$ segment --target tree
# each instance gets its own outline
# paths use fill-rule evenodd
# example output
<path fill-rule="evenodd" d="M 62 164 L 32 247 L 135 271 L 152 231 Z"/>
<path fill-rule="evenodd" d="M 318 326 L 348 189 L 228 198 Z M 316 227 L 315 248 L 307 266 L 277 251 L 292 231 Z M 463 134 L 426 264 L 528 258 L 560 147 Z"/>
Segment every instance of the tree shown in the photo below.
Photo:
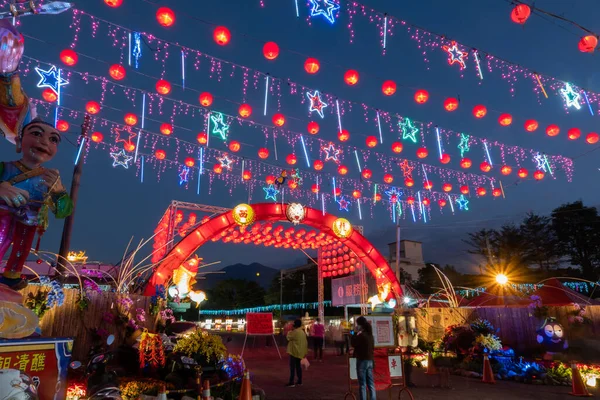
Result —
<path fill-rule="evenodd" d="M 424 294 L 432 294 L 443 288 L 443 285 L 435 269 L 437 268 L 445 274 L 454 286 L 458 286 L 462 285 L 463 275 L 457 271 L 454 266 L 448 265 L 442 268 L 438 264 L 426 263 L 425 266 L 418 271 L 418 280 L 414 283 L 413 287 L 421 293 Z"/>
<path fill-rule="evenodd" d="M 563 256 L 567 257 L 570 263 L 580 267 L 584 278 L 596 281 L 598 277 L 597 269 L 600 265 L 600 221 L 597 208 L 592 207 L 585 207 L 581 201 L 565 204 L 553 210 L 552 215 L 552 226 L 556 234 L 558 241 L 558 248 Z"/>
<path fill-rule="evenodd" d="M 243 279 L 227 279 L 219 282 L 213 289 L 207 292 L 207 302 L 204 308 L 229 309 L 248 308 L 260 306 L 264 305 L 265 290 L 257 283 Z"/>
<path fill-rule="evenodd" d="M 470 247 L 468 253 L 485 257 L 490 264 L 492 261 L 494 252 L 492 251 L 495 240 L 498 234 L 497 230 L 491 229 L 483 229 L 473 233 L 468 233 L 469 238 L 462 241 Z"/>
<path fill-rule="evenodd" d="M 299 271 L 288 273 L 284 271 L 283 280 L 283 304 L 294 303 L 299 303 L 303 301 L 306 303 L 318 301 L 318 274 L 317 265 Z M 265 299 L 266 304 L 280 304 L 280 275 L 274 277 L 266 294 Z M 324 298 L 331 300 L 331 284 L 329 279 L 324 279 Z"/>
<path fill-rule="evenodd" d="M 505 224 L 499 230 L 489 229 L 485 229 L 472 233 L 468 234 L 469 238 L 463 241 L 470 246 L 469 253 L 482 256 L 486 258 L 488 262 L 488 267 L 498 266 L 505 268 L 509 266 L 513 269 L 522 268 L 525 249 L 522 236 L 518 227 L 511 224 Z"/>
<path fill-rule="evenodd" d="M 525 244 L 524 257 L 524 261 L 529 265 L 537 265 L 542 270 L 548 271 L 557 266 L 560 257 L 558 249 L 558 241 L 552 225 L 552 221 L 550 217 L 537 215 L 533 213 L 528 213 L 526 217 L 520 225 L 520 232 Z"/>

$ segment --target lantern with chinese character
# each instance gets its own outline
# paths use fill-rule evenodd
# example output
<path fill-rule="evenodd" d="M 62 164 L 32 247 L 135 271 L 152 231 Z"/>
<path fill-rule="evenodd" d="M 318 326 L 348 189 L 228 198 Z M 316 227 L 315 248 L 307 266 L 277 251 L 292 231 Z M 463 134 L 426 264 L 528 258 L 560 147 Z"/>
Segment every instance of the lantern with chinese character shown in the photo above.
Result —
<path fill-rule="evenodd" d="M 324 165 L 323 161 L 319 160 L 315 160 L 313 163 L 313 168 L 318 171 L 323 169 Z"/>
<path fill-rule="evenodd" d="M 393 177 L 391 174 L 387 173 L 388 174 L 385 174 L 383 178 L 384 182 L 388 184 L 392 183 L 394 178 Z"/>
<path fill-rule="evenodd" d="M 405 186 L 409 187 L 413 187 L 415 183 L 413 178 L 407 177 L 404 181 Z"/>
<path fill-rule="evenodd" d="M 137 124 L 138 120 L 136 115 L 132 113 L 127 113 L 124 118 L 124 121 L 126 125 L 132 126 L 136 124 Z"/>
<path fill-rule="evenodd" d="M 208 138 L 207 139 L 207 134 L 204 132 L 202 132 L 197 135 L 197 142 L 202 145 L 207 144 Z"/>
<path fill-rule="evenodd" d="M 345 74 L 344 75 L 344 80 L 348 85 L 352 86 L 357 84 L 359 80 L 359 73 L 355 70 L 347 70 Z"/>
<path fill-rule="evenodd" d="M 372 176 L 372 171 L 370 169 L 366 168 L 364 168 L 362 172 L 362 177 L 365 179 L 370 179 Z"/>
<path fill-rule="evenodd" d="M 348 168 L 344 165 L 339 165 L 338 168 L 338 173 L 341 175 L 346 175 L 348 171 Z"/>
<path fill-rule="evenodd" d="M 487 108 L 483 105 L 476 105 L 473 109 L 473 115 L 477 118 L 479 119 L 485 117 L 485 116 L 487 113 Z"/>
<path fill-rule="evenodd" d="M 387 96 L 391 96 L 396 93 L 397 87 L 397 86 L 395 82 L 391 80 L 386 80 L 382 85 L 382 92 Z"/>
<path fill-rule="evenodd" d="M 426 158 L 428 155 L 428 150 L 424 147 L 422 147 L 418 149 L 416 155 L 417 153 L 417 157 L 423 159 L 421 158 Z"/>
<path fill-rule="evenodd" d="M 248 118 L 252 113 L 252 107 L 248 104 L 241 104 L 238 110 L 239 115 L 243 118 Z"/>
<path fill-rule="evenodd" d="M 504 114 L 501 114 L 498 120 L 499 124 L 503 126 L 509 126 L 512 122 L 512 117 L 511 115 L 507 113 L 502 113 Z"/>
<path fill-rule="evenodd" d="M 61 50 L 60 57 L 61 60 L 65 65 L 70 66 L 75 66 L 78 61 L 78 56 L 76 52 L 71 49 L 66 49 L 62 51 Z"/>
<path fill-rule="evenodd" d="M 258 152 L 258 156 L 262 159 L 265 159 L 269 157 L 269 150 L 266 148 L 260 148 Z"/>
<path fill-rule="evenodd" d="M 156 14 L 156 18 L 159 24 L 164 27 L 169 27 L 173 25 L 175 21 L 175 13 L 170 8 L 166 7 L 161 7 L 157 10 Z"/>
<path fill-rule="evenodd" d="M 444 102 L 444 107 L 448 112 L 452 112 L 458 109 L 458 101 L 456 98 L 450 97 L 451 98 L 447 98 Z"/>
<path fill-rule="evenodd" d="M 533 132 L 537 129 L 539 125 L 537 121 L 533 119 L 530 119 L 525 122 L 524 126 L 527 132 Z"/>
<path fill-rule="evenodd" d="M 320 65 L 319 61 L 315 58 L 307 58 L 304 64 L 304 68 L 307 73 L 311 74 L 315 74 L 319 71 L 320 67 Z"/>
<path fill-rule="evenodd" d="M 51 89 L 49 88 L 47 88 L 42 91 L 42 96 L 45 101 L 49 102 L 53 102 L 57 101 L 58 97 L 56 93 Z"/>
<path fill-rule="evenodd" d="M 113 79 L 118 81 L 124 79 L 126 76 L 126 72 L 125 68 L 121 65 L 117 64 L 113 64 L 109 69 L 109 74 Z"/>
<path fill-rule="evenodd" d="M 480 164 L 480 170 L 484 172 L 487 172 L 491 171 L 492 167 L 490 163 L 486 161 L 485 161 Z"/>
<path fill-rule="evenodd" d="M 231 36 L 229 29 L 223 26 L 219 26 L 214 29 L 213 36 L 214 41 L 218 44 L 222 46 L 226 45 L 230 42 Z"/>
<path fill-rule="evenodd" d="M 312 135 L 314 135 L 318 133 L 320 128 L 318 123 L 314 121 L 312 121 L 308 123 L 307 127 L 307 131 Z"/>
<path fill-rule="evenodd" d="M 99 103 L 98 103 L 94 101 L 88 101 L 86 104 L 86 110 L 89 114 L 93 115 L 98 114 L 101 108 Z"/>
<path fill-rule="evenodd" d="M 342 130 L 338 132 L 338 138 L 340 142 L 344 142 L 348 141 L 350 136 L 349 131 L 345 130 L 347 129 L 342 129 Z"/>
<path fill-rule="evenodd" d="M 281 127 L 285 124 L 286 120 L 284 115 L 280 113 L 273 114 L 272 121 L 275 126 Z"/>
<path fill-rule="evenodd" d="M 366 140 L 366 146 L 372 148 L 376 146 L 378 142 L 377 138 L 374 136 L 368 136 Z"/>
<path fill-rule="evenodd" d="M 291 153 L 286 156 L 286 162 L 290 165 L 295 165 L 297 162 L 297 157 L 294 155 L 296 154 Z"/>
<path fill-rule="evenodd" d="M 155 86 L 158 93 L 162 95 L 166 95 L 170 93 L 171 91 L 171 84 L 167 81 L 163 79 L 159 79 L 161 80 L 158 80 Z"/>
<path fill-rule="evenodd" d="M 241 145 L 238 141 L 232 140 L 229 144 L 229 150 L 233 152 L 237 152 L 241 149 Z"/>
<path fill-rule="evenodd" d="M 277 58 L 279 54 L 279 46 L 274 42 L 267 42 L 263 47 L 263 54 L 265 58 L 269 60 L 273 60 Z"/>
<path fill-rule="evenodd" d="M 213 102 L 213 96 L 211 93 L 207 92 L 204 92 L 199 95 L 199 102 L 202 106 L 207 107 L 211 106 Z"/>
<path fill-rule="evenodd" d="M 557 136 L 560 132 L 560 128 L 556 125 L 554 124 L 550 124 L 552 125 L 548 125 L 546 129 L 546 134 L 551 137 Z"/>
<path fill-rule="evenodd" d="M 419 104 L 423 104 L 427 102 L 429 97 L 429 93 L 425 90 L 419 90 L 415 93 L 414 97 L 415 101 Z"/>
<path fill-rule="evenodd" d="M 168 136 L 172 134 L 173 132 L 173 126 L 169 123 L 162 123 L 160 127 L 160 132 L 165 135 Z"/>
<path fill-rule="evenodd" d="M 393 142 L 392 145 L 392 151 L 395 153 L 401 153 L 403 149 L 403 147 L 402 143 L 398 142 Z"/>
<path fill-rule="evenodd" d="M 466 158 L 461 159 L 461 160 L 460 164 L 462 168 L 467 169 L 471 167 L 472 166 L 472 162 L 471 159 L 464 157 Z"/>

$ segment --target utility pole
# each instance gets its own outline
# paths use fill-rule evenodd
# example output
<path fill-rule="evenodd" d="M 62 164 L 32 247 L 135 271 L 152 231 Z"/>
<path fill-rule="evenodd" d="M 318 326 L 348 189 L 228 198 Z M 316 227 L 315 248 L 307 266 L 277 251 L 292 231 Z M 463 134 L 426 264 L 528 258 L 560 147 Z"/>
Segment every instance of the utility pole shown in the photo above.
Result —
<path fill-rule="evenodd" d="M 90 115 L 86 113 L 81 129 L 81 133 L 78 141 L 79 145 L 77 156 L 77 160 L 74 168 L 70 193 L 70 197 L 73 203 L 73 210 L 70 216 L 65 219 L 59 253 L 58 256 L 56 269 L 61 280 L 63 280 L 66 276 L 65 272 L 67 270 L 64 264 L 66 262 L 70 246 L 73 225 L 81 178 L 84 159 L 83 153 L 87 138 L 90 125 Z"/>

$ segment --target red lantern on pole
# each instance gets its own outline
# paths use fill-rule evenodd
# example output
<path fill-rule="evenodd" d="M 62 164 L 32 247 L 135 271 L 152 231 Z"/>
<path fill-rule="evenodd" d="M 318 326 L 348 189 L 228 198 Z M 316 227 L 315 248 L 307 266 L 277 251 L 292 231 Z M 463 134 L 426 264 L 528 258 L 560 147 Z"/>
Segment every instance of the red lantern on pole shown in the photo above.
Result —
<path fill-rule="evenodd" d="M 441 207 L 445 207 L 447 205 L 447 201 L 444 199 L 439 199 L 438 201 L 438 205 Z"/>
<path fill-rule="evenodd" d="M 444 107 L 448 112 L 452 112 L 458 109 L 458 105 L 459 105 L 458 99 L 451 97 L 449 98 L 447 98 L 444 102 Z"/>
<path fill-rule="evenodd" d="M 511 13 L 511 18 L 514 23 L 520 24 L 524 24 L 530 16 L 531 14 L 531 9 L 528 5 L 524 4 L 517 4 L 513 9 Z"/>
<path fill-rule="evenodd" d="M 313 121 L 310 121 L 307 126 L 307 130 L 310 134 L 314 135 L 318 133 L 320 128 L 319 124 L 317 122 Z"/>
<path fill-rule="evenodd" d="M 386 80 L 382 85 L 382 92 L 387 96 L 391 96 L 396 93 L 397 87 L 397 86 L 395 82 L 391 80 Z"/>
<path fill-rule="evenodd" d="M 415 202 L 415 198 L 412 196 L 408 196 L 407 198 L 407 202 L 409 205 L 413 205 Z"/>
<path fill-rule="evenodd" d="M 426 180 L 423 185 L 424 189 L 429 190 L 431 190 L 433 187 L 433 185 L 431 181 L 427 180 Z"/>
<path fill-rule="evenodd" d="M 174 11 L 167 7 L 161 7 L 157 10 L 156 14 L 156 18 L 159 24 L 164 27 L 169 27 L 173 25 L 175 21 L 175 15 Z"/>
<path fill-rule="evenodd" d="M 344 79 L 345 83 L 351 86 L 353 86 L 357 84 L 359 80 L 359 73 L 355 70 L 350 69 L 352 70 L 347 70 L 344 75 Z"/>
<path fill-rule="evenodd" d="M 524 126 L 527 132 L 533 132 L 537 129 L 539 125 L 537 121 L 533 119 L 530 119 L 525 122 Z"/>
<path fill-rule="evenodd" d="M 64 132 L 68 131 L 70 126 L 68 122 L 64 120 L 58 120 L 56 123 L 56 127 L 60 132 Z"/>
<path fill-rule="evenodd" d="M 279 46 L 274 42 L 267 42 L 263 47 L 263 54 L 265 58 L 269 60 L 273 60 L 277 58 L 279 54 Z"/>
<path fill-rule="evenodd" d="M 192 167 L 195 165 L 195 161 L 193 157 L 187 157 L 184 162 L 184 163 L 186 166 L 191 168 Z"/>
<path fill-rule="evenodd" d="M 319 71 L 320 67 L 320 65 L 319 61 L 315 58 L 307 58 L 304 64 L 304 68 L 307 73 L 311 74 L 315 74 Z"/>
<path fill-rule="evenodd" d="M 166 95 L 170 93 L 171 91 L 171 84 L 167 81 L 163 79 L 159 79 L 161 80 L 158 80 L 155 86 L 158 93 L 162 95 Z"/>
<path fill-rule="evenodd" d="M 243 180 L 247 180 L 245 181 L 252 179 L 252 175 L 251 171 L 247 170 L 246 169 L 243 173 Z"/>
<path fill-rule="evenodd" d="M 214 41 L 218 44 L 222 46 L 226 45 L 230 42 L 231 36 L 229 29 L 223 26 L 219 26 L 214 29 L 213 36 Z"/>
<path fill-rule="evenodd" d="M 63 63 L 68 66 L 75 66 L 78 61 L 78 56 L 76 52 L 71 49 L 64 49 L 66 50 L 62 50 L 60 54 L 60 58 Z"/>
<path fill-rule="evenodd" d="M 121 65 L 117 64 L 113 64 L 109 69 L 109 75 L 115 80 L 119 81 L 125 78 L 126 76 L 126 72 L 125 68 Z"/>
<path fill-rule="evenodd" d="M 318 193 L 320 188 L 319 185 L 315 184 L 314 183 L 311 187 L 311 191 L 314 193 Z"/>
<path fill-rule="evenodd" d="M 579 50 L 582 52 L 593 53 L 596 48 L 598 44 L 598 37 L 594 35 L 588 35 L 581 38 L 578 44 Z"/>
<path fill-rule="evenodd" d="M 502 194 L 502 192 L 500 188 L 494 188 L 492 192 L 492 195 L 495 197 L 500 197 Z"/>
<path fill-rule="evenodd" d="M 358 190 L 354 190 L 352 193 L 353 197 L 357 199 L 361 198 L 362 195 L 360 191 Z"/>

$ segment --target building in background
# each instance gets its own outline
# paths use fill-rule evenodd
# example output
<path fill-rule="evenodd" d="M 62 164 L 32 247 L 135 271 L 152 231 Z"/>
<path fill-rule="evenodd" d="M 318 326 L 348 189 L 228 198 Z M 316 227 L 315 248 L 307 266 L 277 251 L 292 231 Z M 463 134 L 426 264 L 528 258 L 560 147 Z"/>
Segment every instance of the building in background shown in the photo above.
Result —
<path fill-rule="evenodd" d="M 389 256 L 388 260 L 390 267 L 394 270 L 399 280 L 400 280 L 400 269 L 409 274 L 414 281 L 418 278 L 418 270 L 426 266 L 425 265 L 423 257 L 422 244 L 421 242 L 406 240 L 400 240 L 400 248 L 399 269 L 397 269 L 396 262 L 396 242 L 390 243 L 388 244 L 389 248 Z"/>

